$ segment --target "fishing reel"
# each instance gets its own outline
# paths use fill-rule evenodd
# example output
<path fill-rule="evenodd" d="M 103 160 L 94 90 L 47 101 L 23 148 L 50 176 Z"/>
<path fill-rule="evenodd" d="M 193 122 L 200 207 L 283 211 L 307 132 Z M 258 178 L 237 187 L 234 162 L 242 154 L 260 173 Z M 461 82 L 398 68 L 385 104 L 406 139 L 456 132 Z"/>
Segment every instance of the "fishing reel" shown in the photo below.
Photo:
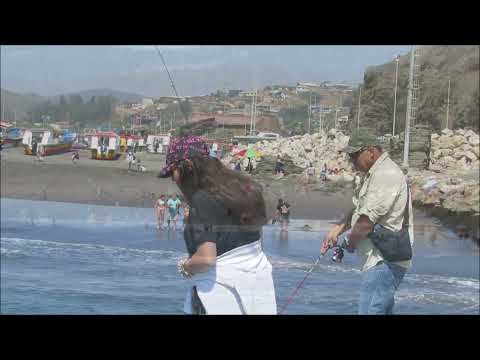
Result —
<path fill-rule="evenodd" d="M 341 263 L 344 256 L 344 249 L 348 247 L 348 236 L 345 236 L 344 240 L 343 241 L 339 246 L 335 247 L 333 256 L 332 257 L 332 261 L 339 263 Z"/>
<path fill-rule="evenodd" d="M 337 247 L 334 249 L 334 253 L 332 257 L 332 261 L 339 263 L 341 263 L 344 256 L 344 250 L 341 248 L 343 247 Z"/>

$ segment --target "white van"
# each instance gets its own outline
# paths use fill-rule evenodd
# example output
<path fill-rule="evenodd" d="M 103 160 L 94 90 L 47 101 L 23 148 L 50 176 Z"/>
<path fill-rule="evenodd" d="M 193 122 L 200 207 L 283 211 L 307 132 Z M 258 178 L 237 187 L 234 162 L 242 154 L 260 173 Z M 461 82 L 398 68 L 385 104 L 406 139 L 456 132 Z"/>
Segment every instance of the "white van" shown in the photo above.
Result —
<path fill-rule="evenodd" d="M 280 135 L 276 133 L 266 132 L 259 132 L 257 136 L 263 138 L 277 139 L 277 141 L 280 137 Z"/>

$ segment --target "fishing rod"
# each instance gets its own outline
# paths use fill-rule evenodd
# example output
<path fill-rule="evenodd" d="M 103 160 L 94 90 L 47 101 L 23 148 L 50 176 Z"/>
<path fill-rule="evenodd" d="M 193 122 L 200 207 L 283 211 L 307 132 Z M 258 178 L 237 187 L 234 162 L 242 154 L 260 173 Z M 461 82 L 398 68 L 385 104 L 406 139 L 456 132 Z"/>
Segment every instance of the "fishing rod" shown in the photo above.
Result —
<path fill-rule="evenodd" d="M 318 264 L 320 260 L 324 255 L 320 255 L 315 262 L 311 267 L 304 277 L 302 281 L 297 286 L 284 305 L 278 314 L 282 315 L 287 307 L 293 300 L 296 294 L 302 286 L 303 284 L 310 275 L 314 269 Z"/>
<path fill-rule="evenodd" d="M 310 275 L 323 257 L 325 256 L 326 252 L 324 254 L 319 256 L 311 267 L 306 274 L 300 283 L 299 283 L 282 308 L 279 313 L 280 315 L 284 314 L 286 308 L 293 300 L 295 296 L 302 286 L 306 280 Z M 331 260 L 338 263 L 342 262 L 343 256 L 344 258 L 344 253 L 343 249 L 345 247 L 343 244 L 338 246 L 334 246 L 334 253 Z"/>
<path fill-rule="evenodd" d="M 167 73 L 172 87 L 176 96 L 179 100 L 180 102 L 180 110 L 181 110 L 184 117 L 185 123 L 186 125 L 188 121 L 188 117 L 184 108 L 181 103 L 181 100 L 173 81 L 163 56 L 158 47 L 159 46 L 154 45 L 154 46 L 157 51 L 157 52 L 161 59 Z"/>

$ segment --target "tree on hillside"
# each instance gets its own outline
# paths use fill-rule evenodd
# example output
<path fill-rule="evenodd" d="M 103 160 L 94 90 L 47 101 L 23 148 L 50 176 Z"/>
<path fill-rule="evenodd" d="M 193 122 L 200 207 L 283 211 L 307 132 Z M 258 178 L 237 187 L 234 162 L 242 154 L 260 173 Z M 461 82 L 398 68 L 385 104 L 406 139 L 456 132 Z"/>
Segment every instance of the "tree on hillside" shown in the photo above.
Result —
<path fill-rule="evenodd" d="M 187 118 L 190 118 L 192 113 L 192 106 L 189 100 L 187 99 L 183 100 L 185 101 L 180 101 L 179 105 L 182 111 L 186 114 Z"/>
<path fill-rule="evenodd" d="M 308 106 L 306 105 L 304 106 L 294 107 L 292 108 L 282 109 L 279 114 L 282 119 L 283 119 L 283 123 L 286 129 L 291 130 L 296 134 L 304 134 L 308 126 L 307 121 L 308 123 Z"/>

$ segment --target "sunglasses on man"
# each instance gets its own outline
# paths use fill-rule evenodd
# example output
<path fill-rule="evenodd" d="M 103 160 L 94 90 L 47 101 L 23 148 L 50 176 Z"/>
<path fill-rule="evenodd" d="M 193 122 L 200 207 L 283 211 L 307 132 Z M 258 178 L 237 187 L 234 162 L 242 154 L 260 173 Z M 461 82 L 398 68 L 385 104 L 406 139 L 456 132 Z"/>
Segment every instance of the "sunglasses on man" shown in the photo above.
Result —
<path fill-rule="evenodd" d="M 359 151 L 349 154 L 349 159 L 351 163 L 355 164 L 355 163 L 358 159 L 358 158 L 360 155 L 364 150 L 365 149 L 360 149 Z"/>

